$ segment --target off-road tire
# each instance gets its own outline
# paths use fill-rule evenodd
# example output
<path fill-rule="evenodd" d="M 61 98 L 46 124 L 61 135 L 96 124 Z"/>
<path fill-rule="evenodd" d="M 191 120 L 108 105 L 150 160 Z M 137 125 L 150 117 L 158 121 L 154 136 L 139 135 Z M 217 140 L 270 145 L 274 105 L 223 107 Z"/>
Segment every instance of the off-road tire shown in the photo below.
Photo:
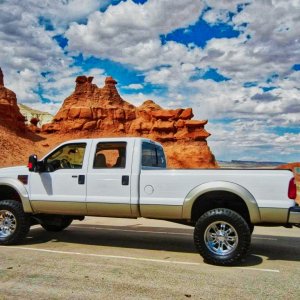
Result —
<path fill-rule="evenodd" d="M 61 224 L 52 224 L 42 223 L 41 225 L 46 231 L 53 232 L 59 232 L 64 230 L 65 229 L 72 223 L 73 219 L 69 218 L 63 218 L 60 223 Z"/>
<path fill-rule="evenodd" d="M 221 265 L 225 266 L 230 265 L 234 265 L 241 261 L 247 254 L 251 240 L 251 231 L 247 223 L 243 217 L 237 213 L 229 209 L 223 208 L 217 208 L 209 211 L 203 214 L 196 223 L 194 233 L 194 243 L 201 256 L 203 257 L 205 262 L 217 265 Z M 207 240 L 207 234 L 211 234 L 209 230 L 214 224 L 218 224 L 218 222 L 225 224 L 234 230 L 234 235 L 237 236 L 235 247 L 227 253 L 222 253 L 218 254 L 212 246 L 217 245 Z"/>
<path fill-rule="evenodd" d="M 253 234 L 255 227 L 254 225 L 250 223 L 250 225 L 248 222 L 248 225 L 251 235 Z"/>
<path fill-rule="evenodd" d="M 16 227 L 13 233 L 10 235 L 6 237 L 1 237 L 1 234 L 0 237 L 0 245 L 9 245 L 18 244 L 25 238 L 29 231 L 30 227 L 30 217 L 24 212 L 23 208 L 22 203 L 19 202 L 15 200 L 4 200 L 0 201 L 0 211 L 4 210 L 10 212 L 14 216 L 16 223 Z"/>

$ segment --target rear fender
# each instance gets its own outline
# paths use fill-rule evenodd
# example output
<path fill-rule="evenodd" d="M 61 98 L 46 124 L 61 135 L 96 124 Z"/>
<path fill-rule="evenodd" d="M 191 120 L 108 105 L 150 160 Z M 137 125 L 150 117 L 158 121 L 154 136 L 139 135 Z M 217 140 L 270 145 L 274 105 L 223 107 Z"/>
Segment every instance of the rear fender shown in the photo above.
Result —
<path fill-rule="evenodd" d="M 235 183 L 223 181 L 213 181 L 215 182 L 210 182 L 202 184 L 196 187 L 189 192 L 184 201 L 183 210 L 182 215 L 183 213 L 183 219 L 191 219 L 192 208 L 194 203 L 200 196 L 210 192 L 223 191 L 230 192 L 240 197 L 244 201 L 247 206 L 249 212 L 250 218 L 252 224 L 259 223 L 261 220 L 259 209 L 256 201 L 254 197 L 248 190 L 241 186 Z"/>

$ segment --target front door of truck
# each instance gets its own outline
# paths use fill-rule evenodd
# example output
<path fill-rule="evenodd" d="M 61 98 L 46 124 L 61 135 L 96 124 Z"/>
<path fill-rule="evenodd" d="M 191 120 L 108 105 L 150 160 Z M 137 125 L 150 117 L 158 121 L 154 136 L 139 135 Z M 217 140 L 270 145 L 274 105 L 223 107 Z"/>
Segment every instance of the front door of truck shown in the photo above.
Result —
<path fill-rule="evenodd" d="M 69 214 L 82 215 L 86 215 L 86 176 L 88 163 L 89 143 L 79 143 L 74 143 L 66 144 L 56 149 L 44 159 L 44 171 L 37 173 L 32 172 L 30 175 L 30 197 L 33 208 L 35 212 L 43 213 L 65 213 Z"/>
<path fill-rule="evenodd" d="M 127 217 L 131 217 L 130 196 L 131 174 L 131 162 L 132 158 L 128 154 L 128 149 L 133 149 L 133 141 L 114 141 L 104 142 L 94 141 L 92 147 L 87 177 L 87 209 L 88 215 L 101 216 Z"/>

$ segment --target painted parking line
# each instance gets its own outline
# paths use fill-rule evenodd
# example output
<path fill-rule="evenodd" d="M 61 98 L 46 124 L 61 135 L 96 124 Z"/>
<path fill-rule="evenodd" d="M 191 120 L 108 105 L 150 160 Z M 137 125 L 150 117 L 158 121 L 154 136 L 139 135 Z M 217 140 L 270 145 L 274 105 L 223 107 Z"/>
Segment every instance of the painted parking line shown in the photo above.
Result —
<path fill-rule="evenodd" d="M 182 233 L 174 232 L 156 231 L 143 230 L 135 229 L 137 230 L 128 229 L 124 229 L 106 228 L 93 227 L 89 227 L 73 225 L 69 227 L 81 229 L 92 229 L 104 231 L 110 231 L 129 232 L 147 233 L 154 234 L 161 234 L 174 235 L 191 236 L 194 234 L 192 233 Z M 253 239 L 264 240 L 268 240 L 277 241 L 277 239 L 275 238 L 261 237 L 257 237 L 255 236 L 251 238 Z"/>
<path fill-rule="evenodd" d="M 200 266 L 204 264 L 202 263 L 191 262 L 185 261 L 178 261 L 168 260 L 154 259 L 137 257 L 125 256 L 111 255 L 97 254 L 77 252 L 65 251 L 45 249 L 36 248 L 7 246 L 1 246 L 0 249 L 3 248 L 15 249 L 28 251 L 48 253 L 57 254 L 71 255 L 76 256 L 95 257 L 102 258 L 111 259 L 130 260 L 148 262 L 161 263 L 168 264 L 183 265 Z M 233 269 L 237 269 L 253 271 L 278 273 L 281 271 L 274 269 L 253 268 L 249 267 L 233 267 L 231 268 L 227 268 L 228 270 Z"/>

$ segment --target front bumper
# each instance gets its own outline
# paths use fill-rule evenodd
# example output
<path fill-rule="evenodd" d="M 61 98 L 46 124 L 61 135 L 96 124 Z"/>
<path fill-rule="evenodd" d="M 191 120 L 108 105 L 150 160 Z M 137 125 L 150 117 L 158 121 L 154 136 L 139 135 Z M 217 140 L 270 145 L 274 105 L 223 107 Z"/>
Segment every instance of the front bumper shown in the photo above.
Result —
<path fill-rule="evenodd" d="M 291 207 L 289 211 L 288 223 L 291 224 L 300 224 L 300 207 L 298 206 L 294 206 L 296 207 Z"/>

